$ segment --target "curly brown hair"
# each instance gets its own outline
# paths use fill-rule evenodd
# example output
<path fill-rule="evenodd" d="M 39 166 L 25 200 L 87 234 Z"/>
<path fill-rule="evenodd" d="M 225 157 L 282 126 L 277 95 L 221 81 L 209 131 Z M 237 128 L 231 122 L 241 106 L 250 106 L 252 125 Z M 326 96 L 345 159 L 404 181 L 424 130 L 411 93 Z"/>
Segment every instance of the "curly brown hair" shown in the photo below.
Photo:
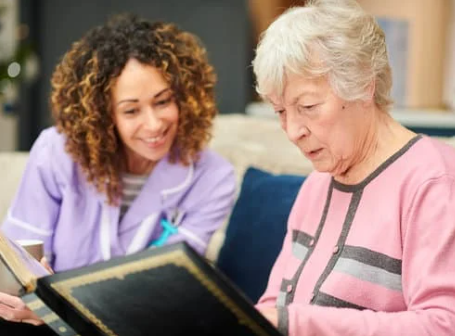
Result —
<path fill-rule="evenodd" d="M 89 182 L 95 185 L 98 191 L 106 193 L 110 204 L 117 204 L 121 193 L 121 184 L 120 169 L 123 159 L 122 142 L 117 133 L 114 123 L 111 100 L 111 89 L 128 61 L 133 58 L 143 63 L 160 69 L 174 93 L 179 109 L 179 121 L 177 134 L 170 152 L 170 162 L 179 162 L 185 165 L 198 159 L 198 154 L 206 145 L 210 138 L 213 119 L 217 112 L 214 89 L 216 77 L 213 67 L 209 64 L 206 51 L 197 37 L 190 33 L 180 29 L 174 24 L 158 22 L 154 23 L 132 14 L 122 14 L 112 18 L 105 24 L 92 29 L 71 47 L 57 66 L 52 76 L 51 109 L 58 131 L 66 135 L 66 150 L 81 167 Z"/>

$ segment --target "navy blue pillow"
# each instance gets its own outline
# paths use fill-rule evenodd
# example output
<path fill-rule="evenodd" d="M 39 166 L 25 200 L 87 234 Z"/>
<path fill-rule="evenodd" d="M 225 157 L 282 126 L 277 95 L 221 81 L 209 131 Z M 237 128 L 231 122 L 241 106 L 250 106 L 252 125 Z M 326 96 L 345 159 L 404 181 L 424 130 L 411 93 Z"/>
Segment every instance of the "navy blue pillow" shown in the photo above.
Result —
<path fill-rule="evenodd" d="M 287 220 L 293 204 L 305 177 L 292 175 L 276 175 L 254 168 L 249 168 L 245 173 L 238 199 L 233 209 L 227 229 L 224 243 L 220 251 L 217 261 L 217 266 L 255 303 L 265 290 L 270 272 L 275 260 L 280 252 L 287 228 Z"/>

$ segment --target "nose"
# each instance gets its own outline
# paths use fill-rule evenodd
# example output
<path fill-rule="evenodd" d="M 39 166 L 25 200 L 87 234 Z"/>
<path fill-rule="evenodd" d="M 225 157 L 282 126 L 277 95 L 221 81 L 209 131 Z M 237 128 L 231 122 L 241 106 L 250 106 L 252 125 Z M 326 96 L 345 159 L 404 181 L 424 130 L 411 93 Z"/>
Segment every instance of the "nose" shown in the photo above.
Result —
<path fill-rule="evenodd" d="M 285 126 L 285 130 L 289 139 L 294 143 L 295 143 L 303 137 L 307 136 L 309 134 L 309 130 L 303 117 L 297 113 L 293 111 L 288 111 L 286 118 Z"/>
<path fill-rule="evenodd" d="M 163 123 L 162 119 L 158 116 L 158 113 L 151 108 L 149 108 L 144 111 L 143 126 L 146 129 L 152 132 L 154 132 L 160 130 Z"/>

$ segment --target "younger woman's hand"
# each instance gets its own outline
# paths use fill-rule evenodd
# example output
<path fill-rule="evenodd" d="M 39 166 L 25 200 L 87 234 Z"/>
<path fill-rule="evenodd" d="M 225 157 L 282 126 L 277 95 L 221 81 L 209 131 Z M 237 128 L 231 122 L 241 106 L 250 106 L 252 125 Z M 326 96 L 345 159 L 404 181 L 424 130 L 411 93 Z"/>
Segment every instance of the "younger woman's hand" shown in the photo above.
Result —
<path fill-rule="evenodd" d="M 48 262 L 46 257 L 43 257 L 40 261 L 41 265 L 46 268 L 46 269 L 50 274 L 54 274 L 54 272 L 49 263 L 50 262 Z"/>

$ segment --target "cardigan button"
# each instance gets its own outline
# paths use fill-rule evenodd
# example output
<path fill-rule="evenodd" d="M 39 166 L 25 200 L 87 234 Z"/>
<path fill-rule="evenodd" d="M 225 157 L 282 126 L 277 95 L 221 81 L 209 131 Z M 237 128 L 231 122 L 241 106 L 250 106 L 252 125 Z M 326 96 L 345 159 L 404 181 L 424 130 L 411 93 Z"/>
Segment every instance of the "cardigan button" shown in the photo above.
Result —
<path fill-rule="evenodd" d="M 293 292 L 292 291 L 293 287 L 290 283 L 289 285 L 287 285 L 286 289 L 287 293 Z"/>
<path fill-rule="evenodd" d="M 339 252 L 339 248 L 338 245 L 335 245 L 333 249 L 333 254 L 337 254 Z"/>
<path fill-rule="evenodd" d="M 309 243 L 309 246 L 312 247 L 314 245 L 315 241 L 314 239 L 311 239 Z"/>

